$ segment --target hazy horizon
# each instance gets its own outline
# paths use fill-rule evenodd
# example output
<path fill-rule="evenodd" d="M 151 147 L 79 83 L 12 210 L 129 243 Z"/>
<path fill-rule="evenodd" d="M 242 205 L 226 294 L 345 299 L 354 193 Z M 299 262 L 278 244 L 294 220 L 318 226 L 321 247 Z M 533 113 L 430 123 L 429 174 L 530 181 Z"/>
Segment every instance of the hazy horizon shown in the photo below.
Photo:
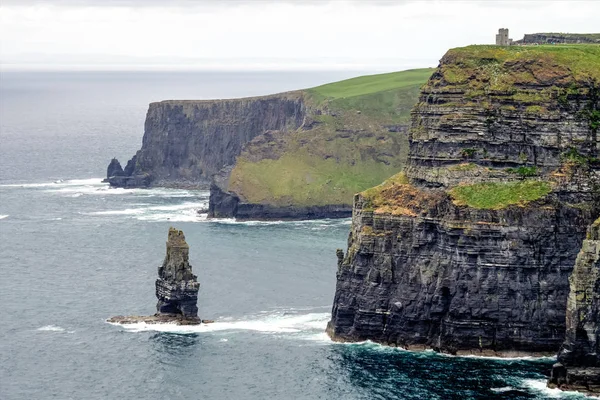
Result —
<path fill-rule="evenodd" d="M 519 39 L 526 33 L 545 32 L 589 33 L 598 30 L 596 16 L 600 14 L 600 2 L 588 1 L 411 1 L 293 1 L 252 1 L 180 0 L 171 2 L 122 0 L 3 0 L 0 6 L 0 69 L 5 70 L 346 70 L 369 71 L 377 72 L 436 66 L 438 61 L 449 48 L 475 44 L 493 43 L 498 27 L 508 27 L 512 38 Z"/>

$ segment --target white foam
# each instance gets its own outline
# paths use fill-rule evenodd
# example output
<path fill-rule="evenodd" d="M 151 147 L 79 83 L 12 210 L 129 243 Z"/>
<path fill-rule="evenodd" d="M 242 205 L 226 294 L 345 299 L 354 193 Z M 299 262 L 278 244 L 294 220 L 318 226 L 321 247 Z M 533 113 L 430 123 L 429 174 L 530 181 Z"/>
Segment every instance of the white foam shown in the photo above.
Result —
<path fill-rule="evenodd" d="M 315 225 L 310 229 L 315 230 L 321 230 L 336 226 L 351 225 L 351 219 L 328 219 L 306 220 L 270 220 L 264 221 L 260 220 L 240 221 L 233 218 L 214 218 L 207 221 L 214 223 L 235 225 L 258 226 L 263 226 L 282 225 L 282 224 L 302 227 Z"/>
<path fill-rule="evenodd" d="M 163 324 L 148 324 L 144 323 L 126 324 L 112 324 L 122 327 L 127 331 L 134 332 L 154 331 L 176 333 L 200 333 L 230 331 L 250 331 L 271 334 L 291 334 L 306 333 L 311 335 L 323 333 L 330 317 L 330 313 L 320 313 L 296 314 L 292 315 L 284 313 L 279 312 L 261 317 L 256 316 L 241 320 L 234 320 L 226 318 L 221 318 L 213 323 L 190 326 L 185 326 L 167 323 Z M 312 338 L 312 336 L 301 336 L 296 337 L 300 339 Z"/>
<path fill-rule="evenodd" d="M 197 222 L 206 220 L 206 214 L 198 214 L 197 209 L 200 207 L 196 207 L 182 211 L 178 213 L 158 213 L 139 215 L 136 219 L 144 221 L 162 221 L 185 222 Z"/>
<path fill-rule="evenodd" d="M 496 393 L 502 393 L 513 390 L 517 390 L 518 389 L 510 386 L 506 386 L 506 387 L 495 388 L 491 388 L 492 391 Z"/>
<path fill-rule="evenodd" d="M 61 332 L 65 331 L 65 329 L 61 327 L 53 325 L 47 325 L 36 329 L 39 331 L 46 331 L 57 332 Z"/>
<path fill-rule="evenodd" d="M 560 398 L 565 392 L 559 389 L 553 389 L 547 387 L 547 380 L 524 379 L 522 383 L 522 387 L 529 389 L 542 393 L 546 398 Z"/>
<path fill-rule="evenodd" d="M 101 211 L 89 213 L 92 215 L 135 215 L 143 213 L 145 209 L 143 208 L 134 208 L 136 209 L 131 208 L 133 209 L 115 210 Z"/>
<path fill-rule="evenodd" d="M 0 215 L 0 220 L 7 218 L 9 215 Z"/>
<path fill-rule="evenodd" d="M 492 360 L 507 361 L 520 361 L 518 360 L 528 361 L 541 360 L 539 361 L 546 360 L 550 361 L 552 360 L 556 360 L 556 357 L 548 356 L 520 356 L 510 357 L 490 356 L 468 355 L 460 355 L 456 356 L 443 353 L 439 353 L 443 355 L 447 355 L 452 357 L 473 358 L 488 359 Z"/>
<path fill-rule="evenodd" d="M 139 220 L 150 221 L 162 221 L 189 222 L 202 221 L 206 219 L 206 214 L 198 214 L 198 210 L 207 207 L 207 202 L 185 202 L 185 203 L 169 205 L 158 205 L 125 209 L 121 210 L 111 210 L 99 211 L 88 213 L 88 215 L 105 216 L 117 215 L 128 216 Z"/>
<path fill-rule="evenodd" d="M 103 178 L 92 178 L 88 179 L 82 179 L 60 180 L 55 181 L 51 182 L 31 183 L 27 183 L 7 184 L 0 185 L 0 187 L 18 187 L 25 188 L 48 187 L 60 187 L 73 186 L 96 185 L 108 185 L 103 183 L 102 182 Z"/>

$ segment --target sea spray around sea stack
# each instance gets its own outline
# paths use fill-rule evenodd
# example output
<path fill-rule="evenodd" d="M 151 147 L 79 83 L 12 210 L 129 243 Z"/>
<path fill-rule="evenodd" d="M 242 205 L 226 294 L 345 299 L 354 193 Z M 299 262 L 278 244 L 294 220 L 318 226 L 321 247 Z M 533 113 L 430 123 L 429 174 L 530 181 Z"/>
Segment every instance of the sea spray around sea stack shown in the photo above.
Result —
<path fill-rule="evenodd" d="M 197 281 L 197 276 L 192 273 L 192 267 L 189 263 L 189 246 L 186 242 L 183 231 L 170 227 L 166 247 L 166 255 L 163 263 L 158 269 L 158 277 L 156 281 L 157 311 L 153 316 L 118 316 L 110 318 L 107 322 L 116 323 L 157 323 L 168 322 L 183 325 L 198 325 L 201 321 L 198 315 L 197 299 L 200 285 Z"/>

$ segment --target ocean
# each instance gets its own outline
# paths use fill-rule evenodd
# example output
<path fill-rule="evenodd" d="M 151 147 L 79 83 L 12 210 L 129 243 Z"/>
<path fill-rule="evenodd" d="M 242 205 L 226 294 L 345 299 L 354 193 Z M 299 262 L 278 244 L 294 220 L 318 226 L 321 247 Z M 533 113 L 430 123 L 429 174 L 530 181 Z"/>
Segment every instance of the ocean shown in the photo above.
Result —
<path fill-rule="evenodd" d="M 324 220 L 293 222 L 237 222 L 229 219 L 210 221 L 195 211 L 207 205 L 208 192 L 170 189 L 111 189 L 101 181 L 112 156 L 125 163 L 141 145 L 147 103 L 167 99 L 205 99 L 259 95 L 312 86 L 361 74 L 354 72 L 1 72 L 0 79 L 0 399 L 512 399 L 585 398 L 581 395 L 546 389 L 545 382 L 553 358 L 501 359 L 451 356 L 429 352 L 414 353 L 370 343 L 340 344 L 331 342 L 323 331 L 329 318 L 335 288 L 336 248 L 345 248 L 350 220 Z M 198 304 L 201 318 L 216 320 L 214 324 L 196 327 L 140 324 L 124 327 L 105 322 L 114 315 L 148 315 L 155 312 L 154 281 L 165 254 L 165 243 L 170 225 L 184 231 L 190 247 L 190 261 L 201 285 Z"/>

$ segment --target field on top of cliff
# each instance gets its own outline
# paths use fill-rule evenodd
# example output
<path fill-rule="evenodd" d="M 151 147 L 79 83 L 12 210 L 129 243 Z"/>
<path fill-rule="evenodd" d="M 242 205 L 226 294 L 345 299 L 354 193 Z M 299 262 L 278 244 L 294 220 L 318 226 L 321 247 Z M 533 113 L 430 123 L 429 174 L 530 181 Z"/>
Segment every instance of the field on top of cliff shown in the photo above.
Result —
<path fill-rule="evenodd" d="M 360 77 L 324 85 L 304 91 L 307 105 L 316 111 L 310 113 L 304 126 L 293 132 L 285 134 L 274 133 L 266 139 L 256 140 L 248 144 L 237 160 L 230 179 L 229 189 L 250 203 L 303 206 L 335 204 L 351 204 L 353 195 L 379 183 L 402 169 L 408 153 L 408 142 L 406 132 L 411 110 L 418 98 L 420 89 L 434 69 L 420 69 Z"/>
<path fill-rule="evenodd" d="M 445 81 L 451 84 L 466 85 L 472 89 L 483 89 L 485 85 L 489 91 L 507 91 L 511 94 L 516 92 L 519 85 L 524 85 L 535 82 L 560 85 L 573 81 L 600 80 L 600 46 L 593 44 L 576 44 L 572 45 L 507 46 L 476 45 L 452 49 L 447 52 L 442 63 L 442 73 Z"/>

